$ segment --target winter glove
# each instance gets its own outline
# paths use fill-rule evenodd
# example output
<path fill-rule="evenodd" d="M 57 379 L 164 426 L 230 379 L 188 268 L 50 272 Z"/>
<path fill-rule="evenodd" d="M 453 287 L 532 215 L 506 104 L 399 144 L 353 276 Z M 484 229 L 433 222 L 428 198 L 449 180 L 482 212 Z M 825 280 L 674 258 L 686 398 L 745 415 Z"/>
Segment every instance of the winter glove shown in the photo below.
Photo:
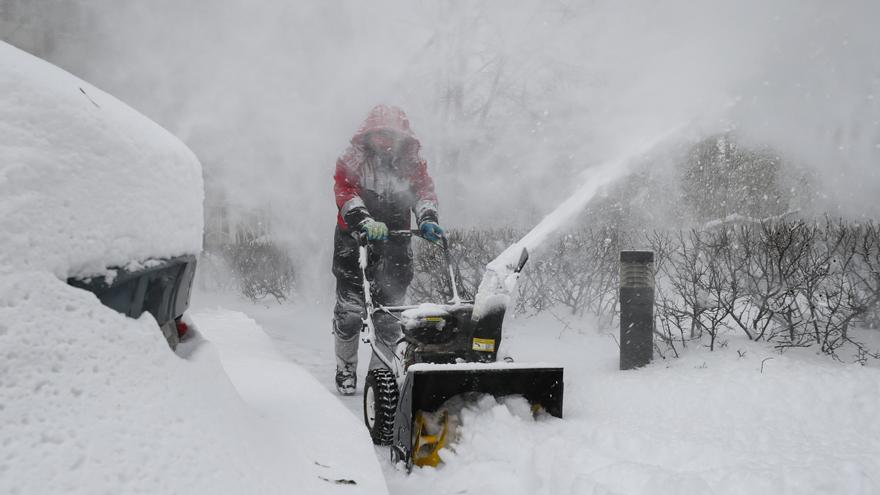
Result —
<path fill-rule="evenodd" d="M 430 221 L 426 221 L 421 223 L 419 227 L 422 234 L 425 239 L 432 242 L 436 242 L 440 240 L 444 235 L 444 231 L 436 222 Z"/>
<path fill-rule="evenodd" d="M 376 241 L 387 240 L 389 233 L 388 229 L 385 223 L 377 221 L 371 218 L 367 218 L 361 225 L 361 230 L 365 232 L 369 241 Z"/>

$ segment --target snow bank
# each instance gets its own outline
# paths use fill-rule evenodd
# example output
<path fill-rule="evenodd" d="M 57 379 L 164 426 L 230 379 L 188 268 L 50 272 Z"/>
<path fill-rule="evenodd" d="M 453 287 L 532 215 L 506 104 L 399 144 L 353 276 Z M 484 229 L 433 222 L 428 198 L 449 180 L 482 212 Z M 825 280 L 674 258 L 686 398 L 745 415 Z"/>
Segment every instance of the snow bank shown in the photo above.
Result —
<path fill-rule="evenodd" d="M 260 414 L 262 420 L 276 435 L 272 442 L 277 469 L 297 472 L 296 492 L 309 494 L 336 493 L 379 495 L 387 493 L 383 476 L 369 435 L 360 418 L 352 414 L 307 371 L 282 356 L 276 349 L 276 345 L 254 320 L 239 312 L 219 309 L 196 312 L 192 316 L 205 336 L 216 345 L 225 371 L 243 399 Z"/>
<path fill-rule="evenodd" d="M 363 425 L 304 370 L 271 352 L 271 342 L 253 322 L 230 312 L 212 318 L 200 317 L 195 321 L 219 344 L 204 343 L 190 361 L 173 355 L 149 313 L 139 320 L 128 319 L 103 306 L 91 293 L 70 287 L 48 273 L 15 273 L 0 278 L 0 446 L 0 494 L 70 493 L 227 494 L 257 493 L 276 494 L 387 493 L 382 475 Z"/>
<path fill-rule="evenodd" d="M 271 431 L 262 428 L 258 417 L 244 406 L 209 347 L 192 363 L 172 354 L 149 313 L 139 320 L 131 320 L 102 305 L 93 294 L 70 287 L 47 272 L 6 274 L 0 280 L 0 430 L 0 493 L 17 494 L 60 493 L 81 494 L 110 493 L 282 493 L 281 484 L 291 476 L 269 470 L 271 459 L 260 442 L 272 439 Z"/>
<path fill-rule="evenodd" d="M 0 41 L 0 219 L 3 241 L 0 245 L 0 271 L 47 269 L 60 278 L 103 273 L 106 266 L 126 264 L 130 261 L 200 252 L 201 248 L 203 190 L 200 164 L 191 151 L 171 134 L 106 93 L 52 65 Z"/>

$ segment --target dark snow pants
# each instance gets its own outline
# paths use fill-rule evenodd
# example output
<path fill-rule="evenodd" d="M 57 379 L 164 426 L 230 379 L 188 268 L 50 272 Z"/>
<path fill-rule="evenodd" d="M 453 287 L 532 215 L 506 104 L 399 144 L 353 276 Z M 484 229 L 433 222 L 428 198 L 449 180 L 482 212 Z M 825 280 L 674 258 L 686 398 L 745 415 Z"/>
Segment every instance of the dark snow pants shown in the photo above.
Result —
<path fill-rule="evenodd" d="M 359 335 L 364 317 L 365 307 L 361 270 L 359 264 L 359 248 L 357 240 L 349 233 L 343 231 L 337 226 L 334 236 L 334 251 L 332 271 L 336 279 L 336 302 L 333 315 L 333 329 L 337 366 L 356 365 Z M 374 306 L 403 304 L 407 289 L 413 277 L 411 248 L 409 237 L 403 237 L 372 243 L 367 275 L 371 283 Z M 401 333 L 395 318 L 377 312 L 374 316 L 376 336 L 386 348 L 393 349 Z M 374 357 L 370 363 L 371 368 L 379 363 Z"/>

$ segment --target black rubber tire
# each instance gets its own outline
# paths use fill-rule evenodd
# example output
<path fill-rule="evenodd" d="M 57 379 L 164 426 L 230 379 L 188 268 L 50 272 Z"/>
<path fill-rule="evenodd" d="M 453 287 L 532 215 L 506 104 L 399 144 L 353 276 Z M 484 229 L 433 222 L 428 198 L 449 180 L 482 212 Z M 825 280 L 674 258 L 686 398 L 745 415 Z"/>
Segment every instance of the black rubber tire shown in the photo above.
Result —
<path fill-rule="evenodd" d="M 393 441 L 393 433 L 394 421 L 398 400 L 398 390 L 396 381 L 392 372 L 384 368 L 378 368 L 369 371 L 365 381 L 363 397 L 364 395 L 364 422 L 368 429 L 374 444 L 384 446 L 391 445 Z M 369 400 L 373 399 L 373 411 L 375 416 L 371 422 L 369 415 Z"/>

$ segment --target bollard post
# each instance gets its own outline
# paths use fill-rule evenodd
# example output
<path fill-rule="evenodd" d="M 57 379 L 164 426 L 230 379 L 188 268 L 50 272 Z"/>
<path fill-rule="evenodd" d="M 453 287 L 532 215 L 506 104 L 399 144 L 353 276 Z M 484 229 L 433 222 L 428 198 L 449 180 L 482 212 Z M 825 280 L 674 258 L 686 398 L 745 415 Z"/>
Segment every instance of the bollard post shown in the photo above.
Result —
<path fill-rule="evenodd" d="M 653 251 L 620 251 L 620 290 L 619 294 L 620 312 L 620 370 L 634 369 L 649 364 L 653 357 L 654 292 L 653 271 Z"/>

